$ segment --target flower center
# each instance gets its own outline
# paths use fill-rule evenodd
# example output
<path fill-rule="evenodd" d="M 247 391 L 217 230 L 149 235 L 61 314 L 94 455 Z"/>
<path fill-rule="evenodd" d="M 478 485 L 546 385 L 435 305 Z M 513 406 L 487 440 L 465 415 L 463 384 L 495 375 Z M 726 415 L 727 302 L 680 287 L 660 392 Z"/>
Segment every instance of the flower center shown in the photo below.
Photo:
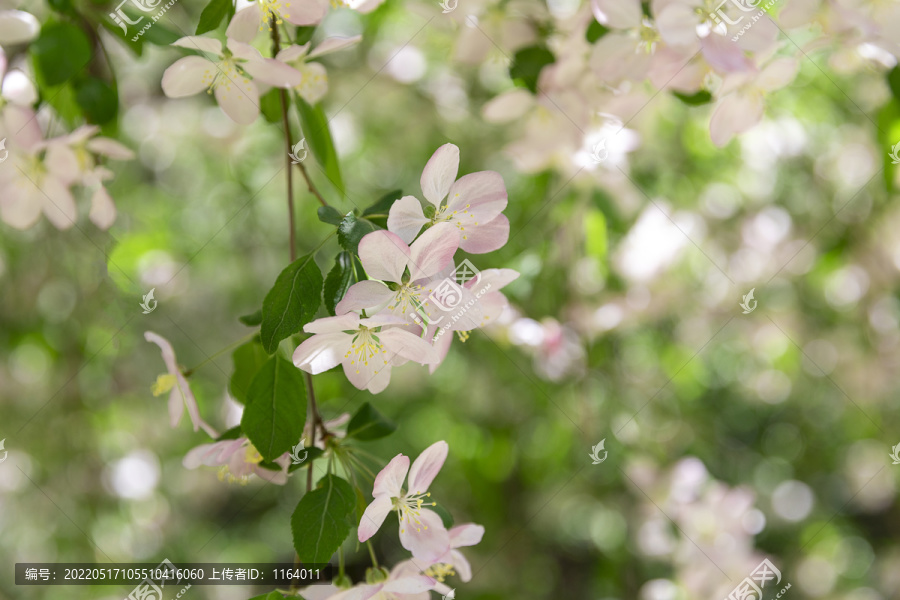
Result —
<path fill-rule="evenodd" d="M 207 93 L 212 94 L 214 90 L 224 86 L 226 92 L 230 92 L 233 86 L 238 86 L 237 81 L 242 81 L 244 85 L 249 87 L 250 82 L 243 71 L 237 64 L 234 58 L 229 56 L 220 61 L 215 64 L 215 72 L 211 69 L 207 69 L 204 73 L 202 80 L 208 87 Z"/>
<path fill-rule="evenodd" d="M 413 525 L 418 533 L 429 528 L 419 520 L 423 506 L 436 506 L 435 502 L 424 503 L 424 498 L 430 497 L 430 492 L 422 494 L 417 492 L 413 494 L 402 493 L 400 497 L 393 499 L 393 509 L 397 511 L 402 533 L 404 533 L 407 525 Z"/>
<path fill-rule="evenodd" d="M 162 374 L 157 377 L 157 379 L 152 386 L 151 390 L 154 397 L 157 397 L 169 391 L 175 386 L 177 379 L 174 374 Z"/>
<path fill-rule="evenodd" d="M 440 222 L 450 222 L 455 225 L 462 233 L 463 240 L 468 239 L 465 230 L 465 225 L 462 217 L 466 215 L 470 218 L 474 218 L 474 214 L 469 213 L 468 209 L 471 205 L 467 203 L 462 211 L 462 215 L 456 216 L 460 211 L 456 210 L 452 211 L 448 211 L 447 204 L 443 204 L 436 212 L 432 219 L 432 224 L 436 224 Z M 472 225 L 477 226 L 479 222 L 473 222 Z M 456 198 L 460 194 L 455 194 Z"/>
<path fill-rule="evenodd" d="M 400 307 L 401 312 L 405 313 L 410 305 L 417 309 L 421 306 L 420 293 L 423 287 L 412 282 L 408 282 L 401 285 L 394 298 L 394 304 L 387 306 L 392 311 Z"/>
<path fill-rule="evenodd" d="M 227 464 L 220 467 L 217 474 L 219 481 L 227 481 L 229 483 L 238 483 L 245 486 L 249 481 L 252 472 L 252 468 L 246 468 L 249 466 L 258 464 L 264 460 L 262 456 L 253 445 L 248 443 L 245 449 L 245 454 L 244 461 L 238 473 L 234 473 Z"/>
<path fill-rule="evenodd" d="M 651 21 L 647 18 L 643 18 L 642 23 L 638 31 L 638 37 L 640 41 L 638 47 L 638 51 L 642 50 L 648 54 L 652 54 L 655 49 L 657 42 L 661 39 L 656 29 Z"/>
<path fill-rule="evenodd" d="M 275 21 L 276 25 L 281 25 L 283 22 L 282 17 L 287 18 L 291 15 L 282 11 L 290 7 L 290 2 L 282 4 L 281 0 L 259 0 L 260 8 L 263 18 L 260 24 L 260 32 L 267 26 L 269 31 L 272 31 L 271 20 Z"/>
<path fill-rule="evenodd" d="M 452 565 L 445 563 L 436 563 L 428 568 L 422 573 L 435 579 L 439 582 L 443 582 L 447 576 L 455 576 L 456 573 Z"/>
<path fill-rule="evenodd" d="M 369 359 L 374 359 L 376 355 L 384 353 L 384 348 L 382 343 L 373 330 L 361 325 L 358 331 L 352 340 L 350 350 L 345 354 L 345 358 L 354 355 L 350 362 L 357 365 L 356 373 L 360 373 L 358 365 L 360 363 L 368 367 Z M 383 357 L 384 365 L 388 365 L 388 361 Z"/>

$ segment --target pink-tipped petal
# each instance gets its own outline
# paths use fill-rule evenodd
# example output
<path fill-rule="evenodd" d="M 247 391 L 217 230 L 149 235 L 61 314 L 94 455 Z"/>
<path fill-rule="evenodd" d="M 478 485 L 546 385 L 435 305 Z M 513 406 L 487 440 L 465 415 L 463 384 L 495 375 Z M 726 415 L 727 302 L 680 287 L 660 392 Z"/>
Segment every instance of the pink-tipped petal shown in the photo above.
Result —
<path fill-rule="evenodd" d="M 504 246 L 509 239 L 510 227 L 508 218 L 502 213 L 486 223 L 468 227 L 461 233 L 460 248 L 471 254 L 481 254 L 494 251 Z"/>
<path fill-rule="evenodd" d="M 410 462 L 408 457 L 402 454 L 398 454 L 378 473 L 373 485 L 373 497 L 385 496 L 389 498 L 400 497 L 402 492 L 402 485 L 409 469 Z"/>
<path fill-rule="evenodd" d="M 379 309 L 396 297 L 396 292 L 391 291 L 386 285 L 378 281 L 366 280 L 353 284 L 347 291 L 343 299 L 336 305 L 335 312 L 340 315 L 353 311 L 358 311 L 366 309 Z"/>
<path fill-rule="evenodd" d="M 398 327 L 382 330 L 378 335 L 384 346 L 384 351 L 392 365 L 397 356 L 423 364 L 432 364 L 440 359 L 432 345 L 416 335 Z"/>
<path fill-rule="evenodd" d="M 303 82 L 303 75 L 296 69 L 278 60 L 269 58 L 263 58 L 263 59 L 251 60 L 243 64 L 244 70 L 257 80 L 275 87 L 284 88 L 290 88 L 299 85 Z"/>
<path fill-rule="evenodd" d="M 456 550 L 452 550 L 448 553 L 449 557 L 448 563 L 453 567 L 461 581 L 465 583 L 470 581 L 472 577 L 471 565 L 470 564 L 463 554 Z"/>
<path fill-rule="evenodd" d="M 112 226 L 116 218 L 116 207 L 106 189 L 102 185 L 92 194 L 89 216 L 90 220 L 99 228 L 105 230 Z"/>
<path fill-rule="evenodd" d="M 698 39 L 697 32 L 698 19 L 694 7 L 686 4 L 674 3 L 666 6 L 658 15 L 656 21 L 660 36 L 668 44 L 675 46 L 684 46 L 695 43 Z"/>
<path fill-rule="evenodd" d="M 177 427 L 180 421 L 184 411 L 184 405 L 182 391 L 177 383 L 171 391 L 168 401 L 168 410 L 170 418 L 170 426 L 173 428 Z"/>
<path fill-rule="evenodd" d="M 405 196 L 394 202 L 390 208 L 387 223 L 389 231 L 395 234 L 407 244 L 411 243 L 424 225 L 430 221 L 425 216 L 421 205 L 418 199 L 413 196 Z"/>
<path fill-rule="evenodd" d="M 450 544 L 452 548 L 471 546 L 477 545 L 482 540 L 485 530 L 483 526 L 472 523 L 468 523 L 463 525 L 455 526 L 449 530 Z"/>
<path fill-rule="evenodd" d="M 212 38 L 197 36 L 185 36 L 170 45 L 186 48 L 192 50 L 197 50 L 220 56 L 222 56 L 222 46 L 220 41 Z"/>
<path fill-rule="evenodd" d="M 457 176 L 459 164 L 459 148 L 452 144 L 447 143 L 438 148 L 426 164 L 420 179 L 421 188 L 426 200 L 437 207 L 448 193 Z"/>
<path fill-rule="evenodd" d="M 115 160 L 131 160 L 135 158 L 135 154 L 131 149 L 116 141 L 109 138 L 101 137 L 97 137 L 88 141 L 86 144 L 87 149 L 97 154 L 103 155 Z"/>
<path fill-rule="evenodd" d="M 750 71 L 754 69 L 752 62 L 748 59 L 741 48 L 727 37 L 716 34 L 710 34 L 701 40 L 701 47 L 705 60 L 716 70 L 723 73 L 732 73 Z"/>
<path fill-rule="evenodd" d="M 362 39 L 362 35 L 347 37 L 330 37 L 325 39 L 310 52 L 309 58 L 314 58 L 342 50 L 360 43 Z"/>
<path fill-rule="evenodd" d="M 42 183 L 41 192 L 44 197 L 43 212 L 48 219 L 57 229 L 64 230 L 71 228 L 75 223 L 77 211 L 74 199 L 68 186 L 53 177 L 46 177 Z"/>
<path fill-rule="evenodd" d="M 260 23 L 262 16 L 259 4 L 254 1 L 251 5 L 236 12 L 232 18 L 226 30 L 226 36 L 244 43 L 251 43 L 260 31 Z"/>
<path fill-rule="evenodd" d="M 293 353 L 293 362 L 296 367 L 312 374 L 318 374 L 328 370 L 340 364 L 351 344 L 352 336 L 341 332 L 327 333 L 314 335 L 300 344 Z"/>
<path fill-rule="evenodd" d="M 443 525 L 439 516 L 431 510 L 423 509 L 417 517 L 417 522 L 405 518 L 400 524 L 400 540 L 403 547 L 411 552 L 415 560 L 431 563 L 446 553 L 449 548 L 449 535 Z"/>
<path fill-rule="evenodd" d="M 300 2 L 291 2 L 291 6 L 283 10 L 281 14 L 284 20 L 294 25 L 303 26 L 316 25 L 323 19 L 327 12 L 328 7 L 328 3 L 321 0 L 304 0 Z"/>
<path fill-rule="evenodd" d="M 326 317 L 318 319 L 309 323 L 304 326 L 304 332 L 317 334 L 330 333 L 337 333 L 339 332 L 359 329 L 360 321 L 359 315 L 352 313 L 332 317 Z"/>
<path fill-rule="evenodd" d="M 221 109 L 234 121 L 239 124 L 245 125 L 253 123 L 259 114 L 259 96 L 257 87 L 252 82 L 246 81 L 242 76 L 237 76 L 235 80 L 229 83 L 223 83 L 216 88 L 214 94 Z"/>
<path fill-rule="evenodd" d="M 213 72 L 217 68 L 211 61 L 199 56 L 189 56 L 180 59 L 167 68 L 163 75 L 161 84 L 164 94 L 170 98 L 179 98 L 194 95 L 207 89 L 209 80 L 203 79 L 207 74 Z"/>
<path fill-rule="evenodd" d="M 359 244 L 359 254 L 360 260 L 369 278 L 392 282 L 400 282 L 410 257 L 410 248 L 400 237 L 393 233 L 381 230 L 370 233 L 363 237 Z"/>
<path fill-rule="evenodd" d="M 409 265 L 410 271 L 410 282 L 431 277 L 452 263 L 454 255 L 459 246 L 460 236 L 458 229 L 450 223 L 444 222 L 431 227 L 420 236 L 410 247 Z"/>
<path fill-rule="evenodd" d="M 379 530 L 387 515 L 391 512 L 392 506 L 392 498 L 386 495 L 382 495 L 375 498 L 367 507 L 360 521 L 358 529 L 358 539 L 360 543 L 365 542 L 369 539 Z"/>
<path fill-rule="evenodd" d="M 497 217 L 507 205 L 508 201 L 507 193 L 503 179 L 499 173 L 492 171 L 484 171 L 465 175 L 454 183 L 450 190 L 447 202 L 447 209 L 452 215 L 451 220 L 458 223 L 464 228 L 482 225 Z"/>
<path fill-rule="evenodd" d="M 427 492 L 430 485 L 442 467 L 447 457 L 449 450 L 447 442 L 442 440 L 434 443 L 423 451 L 412 464 L 409 473 L 409 489 L 411 494 L 421 494 Z"/>

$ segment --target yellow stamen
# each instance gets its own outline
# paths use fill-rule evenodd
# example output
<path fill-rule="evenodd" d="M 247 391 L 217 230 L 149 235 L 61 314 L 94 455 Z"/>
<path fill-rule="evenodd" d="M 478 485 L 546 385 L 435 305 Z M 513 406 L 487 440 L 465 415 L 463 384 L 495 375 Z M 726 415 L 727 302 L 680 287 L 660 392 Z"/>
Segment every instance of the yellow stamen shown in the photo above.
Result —
<path fill-rule="evenodd" d="M 154 397 L 159 396 L 173 389 L 177 381 L 175 374 L 162 374 L 158 376 L 151 389 Z"/>

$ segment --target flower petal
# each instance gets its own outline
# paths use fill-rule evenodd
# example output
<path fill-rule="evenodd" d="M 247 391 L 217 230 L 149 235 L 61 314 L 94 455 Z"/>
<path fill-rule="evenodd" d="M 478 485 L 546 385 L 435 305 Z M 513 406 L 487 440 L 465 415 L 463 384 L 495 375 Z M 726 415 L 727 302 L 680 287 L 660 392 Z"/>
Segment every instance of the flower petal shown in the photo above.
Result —
<path fill-rule="evenodd" d="M 291 2 L 290 8 L 280 14 L 281 17 L 288 22 L 298 26 L 315 25 L 319 23 L 323 19 L 327 12 L 327 3 L 317 0 L 303 0 L 299 2 Z"/>
<path fill-rule="evenodd" d="M 471 566 L 470 564 L 463 554 L 456 550 L 451 550 L 449 553 L 449 560 L 447 561 L 454 569 L 462 582 L 467 582 L 471 580 L 472 576 Z"/>
<path fill-rule="evenodd" d="M 642 12 L 641 3 L 637 0 L 591 0 L 591 6 L 594 16 L 600 24 L 617 29 L 629 29 L 639 27 L 643 16 Z"/>
<path fill-rule="evenodd" d="M 656 21 L 660 36 L 668 44 L 676 46 L 684 46 L 694 43 L 697 39 L 697 31 L 698 19 L 694 8 L 686 4 L 674 3 L 663 8 L 657 16 Z"/>
<path fill-rule="evenodd" d="M 391 366 L 385 355 L 377 354 L 372 358 L 360 362 L 355 355 L 351 354 L 343 358 L 342 364 L 345 375 L 351 383 L 358 389 L 366 389 L 373 394 L 379 393 L 385 389 L 389 383 L 390 379 Z"/>
<path fill-rule="evenodd" d="M 251 43 L 257 35 L 261 29 L 262 14 L 258 2 L 253 2 L 248 6 L 238 11 L 234 15 L 226 30 L 226 36 L 244 43 Z"/>
<path fill-rule="evenodd" d="M 408 485 L 409 493 L 415 495 L 426 493 L 429 487 L 443 465 L 447 457 L 449 450 L 447 442 L 442 440 L 434 443 L 423 451 L 412 464 L 409 472 Z"/>
<path fill-rule="evenodd" d="M 391 362 L 397 356 L 422 364 L 431 364 L 438 361 L 438 356 L 431 344 L 410 332 L 398 327 L 393 327 L 389 329 L 383 329 L 378 335 Z"/>
<path fill-rule="evenodd" d="M 131 149 L 112 139 L 104 137 L 97 137 L 87 141 L 86 145 L 87 149 L 94 153 L 108 157 L 115 160 L 131 160 L 135 158 L 135 154 Z"/>
<path fill-rule="evenodd" d="M 754 92 L 747 93 L 741 92 L 735 92 L 721 99 L 713 110 L 710 121 L 710 131 L 712 143 L 720 147 L 725 146 L 734 135 L 746 131 L 755 125 L 762 117 L 764 108 L 761 94 Z"/>
<path fill-rule="evenodd" d="M 213 62 L 199 56 L 189 56 L 180 59 L 167 68 L 163 75 L 161 84 L 164 94 L 170 98 L 179 98 L 194 95 L 208 88 L 209 84 L 212 80 L 211 77 L 207 78 L 216 68 Z"/>
<path fill-rule="evenodd" d="M 449 535 L 443 525 L 439 516 L 431 510 L 423 509 L 417 517 L 417 521 L 410 522 L 408 518 L 403 520 L 400 524 L 400 536 L 401 545 L 412 553 L 414 558 L 426 562 L 433 562 L 444 554 L 449 547 Z"/>
<path fill-rule="evenodd" d="M 359 243 L 359 253 L 360 261 L 370 278 L 392 282 L 400 282 L 410 259 L 410 248 L 399 236 L 388 231 L 375 231 L 364 236 Z"/>
<path fill-rule="evenodd" d="M 535 106 L 534 96 L 527 90 L 520 88 L 515 89 L 505 92 L 497 96 L 485 104 L 482 108 L 482 114 L 485 120 L 492 123 L 506 123 L 523 117 L 528 110 Z"/>
<path fill-rule="evenodd" d="M 402 485 L 409 469 L 410 462 L 408 457 L 402 454 L 398 454 L 379 472 L 375 479 L 373 486 L 373 497 L 384 496 L 391 498 L 400 497 L 402 492 Z"/>
<path fill-rule="evenodd" d="M 360 323 L 359 315 L 351 313 L 333 317 L 326 317 L 318 319 L 309 323 L 304 326 L 304 332 L 317 334 L 328 333 L 336 333 L 349 330 L 358 330 Z"/>
<path fill-rule="evenodd" d="M 395 234 L 407 244 L 411 243 L 421 229 L 421 227 L 430 221 L 425 217 L 420 201 L 414 196 L 405 196 L 394 202 L 391 206 L 387 220 L 388 230 Z"/>
<path fill-rule="evenodd" d="M 357 44 L 362 40 L 362 35 L 347 37 L 330 37 L 325 39 L 310 52 L 308 57 L 313 58 L 339 51 Z"/>
<path fill-rule="evenodd" d="M 77 217 L 77 211 L 74 199 L 68 186 L 53 177 L 45 177 L 41 184 L 41 190 L 44 196 L 43 211 L 48 220 L 58 229 L 65 230 L 73 226 Z"/>
<path fill-rule="evenodd" d="M 251 75 L 257 80 L 275 87 L 284 88 L 290 88 L 299 85 L 303 82 L 304 78 L 300 71 L 278 60 L 269 58 L 261 58 L 263 59 L 250 60 L 242 65 L 245 71 Z"/>
<path fill-rule="evenodd" d="M 101 186 L 93 193 L 91 200 L 91 206 L 89 216 L 90 220 L 99 228 L 105 230 L 109 228 L 115 221 L 117 212 L 113 202 L 105 187 Z"/>
<path fill-rule="evenodd" d="M 324 66 L 317 62 L 302 63 L 298 68 L 303 80 L 295 88 L 302 98 L 312 105 L 321 100 L 326 94 L 328 89 L 328 79 L 327 72 Z"/>
<path fill-rule="evenodd" d="M 420 185 L 426 200 L 437 207 L 446 196 L 457 176 L 459 164 L 459 148 L 452 144 L 447 143 L 438 148 L 424 167 L 420 180 Z"/>
<path fill-rule="evenodd" d="M 752 63 L 746 56 L 741 48 L 725 36 L 713 33 L 701 39 L 701 48 L 704 57 L 711 67 L 721 72 L 731 73 L 751 71 L 755 68 Z"/>
<path fill-rule="evenodd" d="M 219 56 L 223 56 L 221 41 L 211 38 L 198 36 L 185 36 L 170 45 L 181 47 L 193 50 L 198 50 Z"/>
<path fill-rule="evenodd" d="M 435 580 L 427 576 L 421 575 L 409 576 L 387 581 L 384 586 L 382 591 L 397 594 L 415 594 L 431 590 L 434 586 Z"/>
<path fill-rule="evenodd" d="M 259 95 L 257 87 L 251 82 L 240 78 L 235 82 L 221 84 L 216 88 L 214 94 L 220 107 L 236 123 L 245 125 L 253 123 L 259 114 Z"/>
<path fill-rule="evenodd" d="M 452 263 L 454 255 L 459 246 L 460 240 L 460 233 L 454 225 L 444 222 L 436 225 L 425 231 L 410 247 L 409 265 L 411 282 L 431 277 Z"/>
<path fill-rule="evenodd" d="M 366 309 L 380 309 L 395 297 L 396 293 L 379 281 L 365 280 L 354 284 L 348 289 L 344 297 L 335 308 L 335 312 L 340 315 L 353 311 L 358 311 Z"/>
<path fill-rule="evenodd" d="M 461 235 L 460 248 L 466 252 L 473 254 L 481 254 L 491 252 L 504 246 L 509 238 L 510 226 L 508 218 L 504 214 L 500 214 L 486 223 L 481 223 L 476 226 L 466 226 Z"/>
<path fill-rule="evenodd" d="M 379 495 L 367 506 L 360 521 L 358 529 L 358 539 L 361 543 L 366 541 L 372 537 L 380 528 L 388 514 L 391 512 L 393 502 L 391 497 L 387 495 Z"/>
<path fill-rule="evenodd" d="M 449 529 L 450 543 L 452 548 L 471 546 L 475 545 L 481 542 L 485 531 L 484 527 L 480 525 L 472 523 L 463 524 Z"/>
<path fill-rule="evenodd" d="M 486 223 L 497 217 L 507 205 L 508 201 L 507 193 L 503 179 L 499 173 L 492 171 L 483 171 L 466 175 L 455 182 L 450 190 L 446 210 L 457 213 L 450 220 L 458 222 L 464 227 Z"/>
<path fill-rule="evenodd" d="M 293 363 L 298 368 L 315 375 L 328 370 L 338 365 L 344 358 L 351 344 L 352 336 L 342 332 L 326 333 L 314 335 L 303 342 L 296 348 L 293 354 Z"/>

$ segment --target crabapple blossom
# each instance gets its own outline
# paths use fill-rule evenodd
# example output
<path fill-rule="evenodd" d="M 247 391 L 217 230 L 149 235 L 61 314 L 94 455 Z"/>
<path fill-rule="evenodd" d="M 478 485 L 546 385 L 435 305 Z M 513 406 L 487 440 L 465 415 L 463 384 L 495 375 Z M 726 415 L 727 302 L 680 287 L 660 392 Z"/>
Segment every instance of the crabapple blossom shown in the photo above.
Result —
<path fill-rule="evenodd" d="M 159 346 L 168 373 L 159 375 L 152 388 L 153 395 L 157 396 L 170 391 L 168 408 L 170 417 L 170 424 L 174 429 L 178 424 L 186 407 L 195 432 L 201 428 L 215 439 L 219 434 L 201 418 L 196 400 L 186 379 L 176 361 L 174 350 L 168 340 L 151 331 L 147 331 L 144 335 L 146 340 Z"/>
<path fill-rule="evenodd" d="M 247 484 L 251 476 L 255 475 L 272 483 L 282 485 L 287 482 L 287 470 L 291 460 L 287 453 L 273 461 L 281 467 L 276 471 L 262 466 L 263 457 L 246 437 L 236 439 L 219 441 L 198 446 L 189 451 L 183 459 L 183 467 L 190 469 L 194 469 L 200 466 L 218 467 L 218 477 L 220 481 L 237 482 L 243 485 Z"/>
<path fill-rule="evenodd" d="M 359 542 L 365 542 L 379 530 L 389 512 L 397 511 L 401 545 L 412 553 L 415 559 L 431 563 L 446 555 L 450 546 L 450 537 L 437 513 L 424 507 L 435 505 L 424 501 L 430 497 L 429 487 L 443 465 L 449 450 L 448 444 L 444 441 L 439 441 L 426 448 L 410 466 L 409 458 L 401 453 L 396 456 L 376 476 L 373 489 L 374 500 L 368 505 L 359 524 L 358 535 Z M 401 487 L 408 474 L 407 488 Z"/>
<path fill-rule="evenodd" d="M 312 374 L 319 374 L 341 364 L 348 379 L 357 389 L 368 389 L 372 394 L 384 391 L 390 380 L 391 367 L 410 360 L 423 364 L 429 364 L 438 360 L 437 354 L 431 345 L 415 335 L 399 327 L 406 324 L 403 319 L 387 315 L 378 315 L 368 318 L 362 318 L 353 312 L 341 316 L 321 318 L 304 326 L 304 331 L 315 334 L 299 345 L 293 354 L 293 363 L 299 368 Z"/>
<path fill-rule="evenodd" d="M 462 582 L 469 582 L 472 577 L 471 565 L 462 553 L 456 549 L 463 547 L 472 546 L 480 543 L 485 531 L 483 526 L 472 523 L 452 527 L 448 532 L 449 538 L 449 547 L 445 553 L 429 564 L 419 560 L 406 560 L 395 566 L 394 571 L 401 573 L 421 573 L 436 580 L 435 591 L 441 594 L 447 594 L 451 589 L 443 583 L 447 576 L 458 576 Z"/>
<path fill-rule="evenodd" d="M 451 264 L 460 241 L 457 229 L 448 223 L 440 223 L 426 230 L 410 247 L 396 234 L 388 231 L 378 231 L 367 234 L 359 243 L 359 254 L 360 262 L 371 279 L 359 282 L 350 287 L 335 309 L 338 314 L 354 311 L 387 307 L 388 312 L 396 316 L 406 315 L 410 309 L 419 310 L 426 302 L 425 286 L 437 274 Z"/>
<path fill-rule="evenodd" d="M 383 582 L 361 584 L 327 597 L 327 600 L 428 600 L 430 596 L 429 591 L 435 588 L 436 581 L 434 578 L 419 574 L 417 569 L 405 563 L 398 563 Z"/>
<path fill-rule="evenodd" d="M 301 73 L 303 79 L 294 89 L 307 103 L 314 104 L 323 98 L 327 92 L 328 86 L 327 72 L 324 66 L 317 62 L 310 62 L 312 59 L 345 49 L 359 43 L 363 37 L 359 35 L 347 38 L 333 37 L 325 39 L 310 52 L 308 43 L 301 46 L 292 45 L 283 49 L 276 55 L 276 59 L 294 68 Z"/>
<path fill-rule="evenodd" d="M 459 148 L 452 144 L 445 144 L 436 150 L 425 166 L 419 182 L 426 201 L 430 204 L 427 217 L 419 200 L 412 196 L 405 196 L 391 206 L 387 223 L 389 231 L 395 234 L 406 243 L 411 242 L 424 225 L 447 222 L 459 229 L 460 235 L 459 247 L 467 252 L 476 254 L 489 252 L 498 249 L 506 243 L 509 233 L 509 221 L 501 212 L 507 206 L 507 193 L 502 177 L 494 171 L 483 171 L 466 175 L 456 180 L 459 164 Z"/>
<path fill-rule="evenodd" d="M 265 58 L 254 47 L 234 37 L 228 37 L 225 48 L 218 40 L 196 36 L 187 36 L 176 41 L 172 45 L 200 51 L 212 56 L 213 60 L 200 56 L 188 56 L 180 59 L 167 68 L 162 79 L 162 90 L 168 98 L 179 98 L 194 95 L 205 90 L 214 95 L 220 107 L 231 119 L 240 124 L 251 124 L 259 114 L 259 89 L 254 81 L 282 88 L 289 88 L 302 84 L 303 76 L 299 71 L 275 59 Z"/>

